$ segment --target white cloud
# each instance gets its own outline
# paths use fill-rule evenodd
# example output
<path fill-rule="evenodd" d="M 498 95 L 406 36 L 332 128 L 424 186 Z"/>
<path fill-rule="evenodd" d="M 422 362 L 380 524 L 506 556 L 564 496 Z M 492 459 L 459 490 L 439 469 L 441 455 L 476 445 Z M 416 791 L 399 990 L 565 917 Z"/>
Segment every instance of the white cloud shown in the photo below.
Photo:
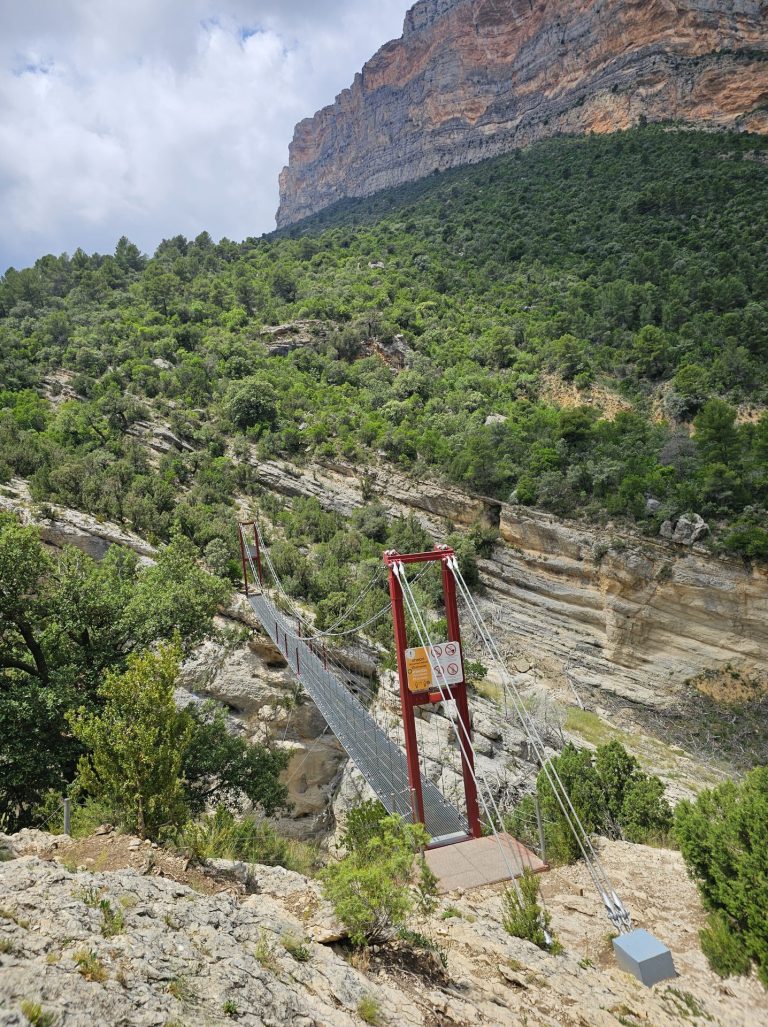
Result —
<path fill-rule="evenodd" d="M 285 161 L 294 123 L 332 100 L 377 47 L 400 32 L 408 0 L 379 0 L 375 3 L 335 0 L 322 4 L 288 0 L 152 0 L 37 0 L 4 4 L 0 10 L 0 272 L 10 265 L 23 266 L 45 253 L 83 249 L 110 252 L 123 233 L 150 253 L 162 238 L 179 233 L 192 237 L 205 228 L 214 236 L 238 239 L 271 230 L 278 199 L 277 176 Z"/>

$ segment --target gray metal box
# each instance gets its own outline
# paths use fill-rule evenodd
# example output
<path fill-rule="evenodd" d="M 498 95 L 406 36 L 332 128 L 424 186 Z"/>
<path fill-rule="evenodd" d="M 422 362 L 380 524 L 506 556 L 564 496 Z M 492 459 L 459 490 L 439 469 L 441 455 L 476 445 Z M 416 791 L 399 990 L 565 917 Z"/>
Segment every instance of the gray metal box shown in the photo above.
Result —
<path fill-rule="evenodd" d="M 644 985 L 650 986 L 660 981 L 672 978 L 677 976 L 670 950 L 660 941 L 644 929 L 636 929 L 629 933 L 619 936 L 612 941 L 616 958 L 621 969 L 636 976 Z"/>

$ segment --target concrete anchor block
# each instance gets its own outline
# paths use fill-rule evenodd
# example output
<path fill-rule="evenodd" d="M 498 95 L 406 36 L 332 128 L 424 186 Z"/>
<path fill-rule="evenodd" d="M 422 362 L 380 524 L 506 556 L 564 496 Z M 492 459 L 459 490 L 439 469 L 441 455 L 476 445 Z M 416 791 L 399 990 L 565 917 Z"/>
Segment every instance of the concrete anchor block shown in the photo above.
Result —
<path fill-rule="evenodd" d="M 660 941 L 644 929 L 636 929 L 626 934 L 621 935 L 613 940 L 614 951 L 619 967 L 626 972 L 633 974 L 645 985 L 650 987 L 660 981 L 676 977 L 677 975 L 670 950 Z"/>

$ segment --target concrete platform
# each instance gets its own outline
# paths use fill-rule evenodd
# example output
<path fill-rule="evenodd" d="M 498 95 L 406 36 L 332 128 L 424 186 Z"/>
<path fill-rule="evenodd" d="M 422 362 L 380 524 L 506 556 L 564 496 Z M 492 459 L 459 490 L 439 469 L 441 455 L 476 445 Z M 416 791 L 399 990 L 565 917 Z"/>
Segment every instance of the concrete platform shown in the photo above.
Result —
<path fill-rule="evenodd" d="M 502 832 L 499 836 L 506 858 L 502 855 L 498 841 L 492 836 L 467 840 L 428 849 L 425 854 L 427 863 L 438 879 L 438 891 L 444 893 L 459 889 L 471 889 L 511 879 L 510 868 L 514 877 L 521 876 L 526 867 L 537 873 L 548 869 L 546 864 L 534 853 L 508 834 Z"/>

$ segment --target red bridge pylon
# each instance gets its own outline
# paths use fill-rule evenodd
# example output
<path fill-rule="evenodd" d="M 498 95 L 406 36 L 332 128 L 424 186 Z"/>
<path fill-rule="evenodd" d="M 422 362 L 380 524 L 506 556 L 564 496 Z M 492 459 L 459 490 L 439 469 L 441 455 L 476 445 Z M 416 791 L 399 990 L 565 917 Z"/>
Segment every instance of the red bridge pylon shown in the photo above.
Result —
<path fill-rule="evenodd" d="M 451 548 L 442 545 L 431 552 L 408 554 L 386 551 L 383 558 L 389 570 L 389 582 L 409 783 L 413 800 L 414 821 L 425 822 L 415 718 L 417 707 L 443 701 L 447 694 L 455 701 L 459 722 L 458 727 L 467 818 L 470 836 L 478 839 L 483 834 L 480 818 L 474 768 L 471 725 L 468 703 L 455 584 L 448 562 L 455 554 Z M 433 646 L 430 655 L 421 647 L 409 648 L 402 587 L 394 565 L 433 562 L 441 562 L 443 592 L 449 638 L 443 643 Z M 433 668 L 439 665 L 442 673 L 440 688 L 434 680 Z"/>

